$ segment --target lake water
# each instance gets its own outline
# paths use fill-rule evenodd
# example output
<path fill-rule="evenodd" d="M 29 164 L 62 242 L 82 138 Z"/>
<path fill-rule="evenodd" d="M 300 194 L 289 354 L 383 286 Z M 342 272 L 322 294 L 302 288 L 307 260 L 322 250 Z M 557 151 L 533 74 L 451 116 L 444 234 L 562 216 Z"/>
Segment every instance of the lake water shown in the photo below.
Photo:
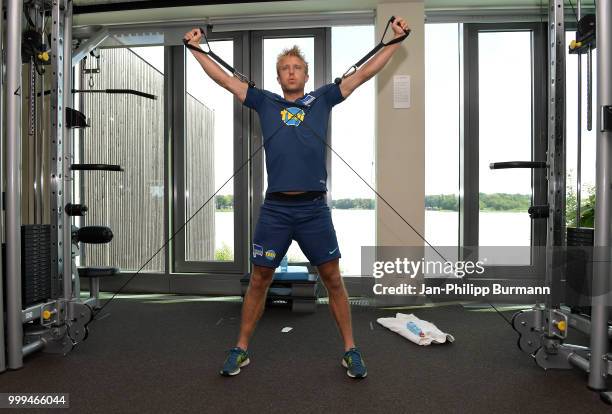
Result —
<path fill-rule="evenodd" d="M 340 249 L 342 254 L 341 267 L 343 275 L 357 275 L 361 274 L 360 266 L 361 246 L 375 246 L 375 210 L 348 210 L 332 209 L 332 215 Z M 480 246 L 530 246 L 531 221 L 528 214 L 519 212 L 480 212 Z M 457 244 L 458 236 L 458 212 L 425 211 L 425 239 L 434 246 L 453 246 Z M 223 244 L 233 247 L 233 212 L 216 212 L 216 247 L 220 248 Z M 288 252 L 289 260 L 294 261 L 307 261 L 294 241 Z M 413 231 L 406 225 L 405 232 Z"/>

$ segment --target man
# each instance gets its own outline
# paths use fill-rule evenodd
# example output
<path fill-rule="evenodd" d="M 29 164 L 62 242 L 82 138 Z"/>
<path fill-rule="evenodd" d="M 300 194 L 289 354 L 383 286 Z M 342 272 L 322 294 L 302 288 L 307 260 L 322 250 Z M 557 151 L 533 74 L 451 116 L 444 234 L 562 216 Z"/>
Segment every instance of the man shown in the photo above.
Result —
<path fill-rule="evenodd" d="M 208 75 L 217 83 L 232 93 L 244 105 L 257 111 L 265 143 L 268 186 L 253 239 L 251 260 L 253 268 L 248 289 L 244 299 L 239 337 L 235 347 L 230 350 L 220 373 L 227 376 L 237 375 L 250 361 L 247 350 L 250 338 L 264 309 L 267 291 L 273 279 L 275 269 L 285 254 L 292 241 L 296 240 L 309 261 L 315 266 L 328 292 L 329 306 L 343 339 L 345 352 L 341 362 L 351 378 L 365 378 L 367 370 L 359 349 L 355 345 L 352 332 L 350 309 L 339 266 L 340 252 L 329 208 L 325 201 L 327 173 L 325 165 L 326 145 L 322 141 L 327 135 L 328 120 L 332 107 L 347 98 L 355 89 L 378 73 L 386 64 L 399 46 L 398 42 L 382 49 L 357 71 L 339 84 L 328 84 L 305 96 L 304 88 L 308 78 L 308 64 L 297 46 L 286 50 L 277 57 L 277 79 L 283 92 L 284 97 L 253 87 L 230 75 L 206 55 L 192 50 L 194 56 Z M 408 26 L 403 18 L 396 18 L 391 26 L 396 37 L 401 37 Z M 202 35 L 199 29 L 193 29 L 183 37 L 192 45 L 198 47 Z"/>

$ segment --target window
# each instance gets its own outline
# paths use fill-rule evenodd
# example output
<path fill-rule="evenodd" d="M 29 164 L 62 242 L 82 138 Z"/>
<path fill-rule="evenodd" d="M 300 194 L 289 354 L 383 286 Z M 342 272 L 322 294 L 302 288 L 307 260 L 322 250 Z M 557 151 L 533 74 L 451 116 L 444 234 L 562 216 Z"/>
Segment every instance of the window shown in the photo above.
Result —
<path fill-rule="evenodd" d="M 216 191 L 220 189 L 215 198 L 200 210 L 185 228 L 185 261 L 234 261 L 234 180 L 229 181 L 225 186 L 221 187 L 234 173 L 234 96 L 207 76 L 198 62 L 187 50 L 186 62 L 185 130 L 184 167 L 185 221 L 193 216 Z M 209 41 L 212 50 L 229 64 L 233 65 L 234 44 L 232 40 Z"/>
<path fill-rule="evenodd" d="M 488 257 L 487 265 L 515 266 L 511 269 L 498 267 L 494 272 L 530 272 L 535 259 L 530 245 L 541 239 L 544 228 L 542 222 L 533 222 L 527 212 L 537 195 L 539 201 L 546 191 L 542 187 L 544 172 L 540 170 L 518 169 L 489 169 L 492 162 L 540 160 L 544 158 L 541 139 L 543 129 L 541 120 L 546 118 L 542 94 L 543 83 L 541 67 L 546 63 L 535 53 L 543 47 L 541 25 L 521 23 L 460 24 L 426 24 L 426 239 L 435 246 L 519 246 L 509 264 L 506 251 L 501 257 Z"/>
<path fill-rule="evenodd" d="M 164 162 L 163 157 L 164 127 L 164 76 L 159 67 L 164 61 L 163 47 L 148 47 L 135 50 L 126 48 L 102 49 L 100 53 L 100 73 L 92 75 L 94 84 L 92 89 L 133 89 L 158 96 L 156 101 L 129 94 L 84 93 L 79 96 L 85 114 L 90 120 L 91 127 L 83 130 L 80 135 L 78 163 L 117 164 L 124 168 L 123 172 L 88 171 L 77 173 L 81 201 L 89 207 L 88 214 L 79 222 L 83 225 L 98 225 L 111 227 L 114 237 L 111 243 L 99 245 L 88 245 L 82 251 L 81 263 L 85 266 L 115 266 L 125 270 L 138 270 L 164 242 Z M 164 254 L 159 254 L 142 270 L 151 271 L 164 271 Z M 89 75 L 85 75 L 85 86 L 81 89 L 87 89 Z M 157 62 L 154 67 L 150 61 Z"/>
<path fill-rule="evenodd" d="M 425 71 L 426 139 L 425 188 L 426 194 L 425 203 L 425 238 L 434 246 L 458 246 L 459 224 L 458 200 L 459 190 L 460 85 L 459 67 L 460 63 L 459 48 L 459 24 L 451 23 L 449 24 L 426 24 L 425 29 Z"/>
<path fill-rule="evenodd" d="M 331 154 L 331 180 L 332 216 L 342 256 L 340 263 L 343 276 L 355 276 L 361 274 L 361 246 L 374 246 L 376 217 L 374 206 L 375 194 L 335 154 Z M 331 123 L 331 147 L 375 189 L 375 82 L 371 80 L 361 86 L 344 102 L 333 108 Z M 332 28 L 332 74 L 334 78 L 340 76 L 352 65 L 374 47 L 374 26 L 345 26 Z"/>
<path fill-rule="evenodd" d="M 520 169 L 492 170 L 488 167 L 491 162 L 508 161 L 528 161 L 532 159 L 532 45 L 532 33 L 528 31 L 483 31 L 478 33 L 479 121 L 479 246 L 531 246 L 531 220 L 527 212 L 532 200 L 531 169 Z M 529 254 L 525 258 L 525 265 L 530 263 Z"/>

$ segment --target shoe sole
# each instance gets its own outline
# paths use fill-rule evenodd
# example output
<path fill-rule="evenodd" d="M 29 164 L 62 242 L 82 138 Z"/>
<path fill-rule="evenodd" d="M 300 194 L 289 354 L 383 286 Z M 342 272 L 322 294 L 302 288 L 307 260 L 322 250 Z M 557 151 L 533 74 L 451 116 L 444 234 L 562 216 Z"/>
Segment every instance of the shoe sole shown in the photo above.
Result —
<path fill-rule="evenodd" d="M 358 376 L 352 375 L 348 369 L 348 366 L 345 360 L 343 359 L 342 358 L 341 364 L 343 367 L 347 369 L 346 374 L 351 378 L 359 379 L 364 378 L 367 376 L 367 370 L 366 373 L 362 376 Z"/>
<path fill-rule="evenodd" d="M 241 372 L 241 368 L 246 366 L 250 364 L 250 360 L 248 357 L 246 360 L 241 363 L 239 367 L 235 372 L 227 373 L 223 371 L 219 371 L 222 376 L 233 376 L 237 375 Z"/>

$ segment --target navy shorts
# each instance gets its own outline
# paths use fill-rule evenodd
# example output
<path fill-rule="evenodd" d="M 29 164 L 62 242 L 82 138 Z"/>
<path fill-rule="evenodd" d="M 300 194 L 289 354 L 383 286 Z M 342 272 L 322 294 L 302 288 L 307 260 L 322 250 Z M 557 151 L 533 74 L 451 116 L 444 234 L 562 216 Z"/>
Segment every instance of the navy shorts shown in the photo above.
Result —
<path fill-rule="evenodd" d="M 341 256 L 331 215 L 331 211 L 327 204 L 324 196 L 320 196 L 310 201 L 273 201 L 266 199 L 261 207 L 259 217 L 253 238 L 251 260 L 255 265 L 273 268 L 277 268 L 291 244 L 292 240 L 296 240 L 301 249 L 312 265 L 317 266 Z"/>

